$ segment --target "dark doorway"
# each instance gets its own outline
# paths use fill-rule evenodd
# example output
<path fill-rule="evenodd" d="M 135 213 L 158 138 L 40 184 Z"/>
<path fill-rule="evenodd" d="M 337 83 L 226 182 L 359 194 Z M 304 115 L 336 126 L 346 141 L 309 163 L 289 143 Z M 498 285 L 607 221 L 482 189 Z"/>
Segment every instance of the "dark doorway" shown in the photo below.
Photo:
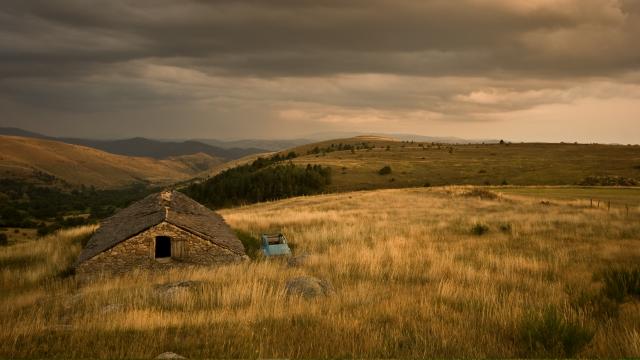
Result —
<path fill-rule="evenodd" d="M 158 236 L 156 237 L 155 248 L 155 258 L 167 258 L 171 257 L 171 238 L 167 236 Z"/>

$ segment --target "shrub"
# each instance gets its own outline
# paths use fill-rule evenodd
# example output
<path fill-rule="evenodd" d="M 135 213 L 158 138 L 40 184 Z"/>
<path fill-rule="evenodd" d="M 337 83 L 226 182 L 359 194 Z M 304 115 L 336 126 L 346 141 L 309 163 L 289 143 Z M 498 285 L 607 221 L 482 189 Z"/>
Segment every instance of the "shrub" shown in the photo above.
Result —
<path fill-rule="evenodd" d="M 242 243 L 245 249 L 246 253 L 251 259 L 255 259 L 259 256 L 261 248 L 261 244 L 260 239 L 253 236 L 249 233 L 241 230 L 235 230 L 235 233 Z"/>
<path fill-rule="evenodd" d="M 68 266 L 59 272 L 57 275 L 60 278 L 68 278 L 73 276 L 76 274 L 75 267 L 71 266 Z"/>
<path fill-rule="evenodd" d="M 511 233 L 512 229 L 512 225 L 509 223 L 503 223 L 499 225 L 499 227 L 500 231 L 504 233 Z"/>
<path fill-rule="evenodd" d="M 477 223 L 472 226 L 471 231 L 472 234 L 480 236 L 488 232 L 489 231 L 489 227 L 486 225 L 481 223 Z"/>
<path fill-rule="evenodd" d="M 392 171 L 391 167 L 387 165 L 387 166 L 382 167 L 378 172 L 379 175 L 387 175 L 392 173 Z"/>
<path fill-rule="evenodd" d="M 519 334 L 520 341 L 524 346 L 527 356 L 573 357 L 590 342 L 594 335 L 594 331 L 577 322 L 567 319 L 559 313 L 555 307 L 549 306 L 544 310 L 542 314 L 536 314 L 530 313 L 525 316 L 520 325 Z"/>
<path fill-rule="evenodd" d="M 569 293 L 573 293 L 570 303 L 575 310 L 590 314 L 596 318 L 600 319 L 613 318 L 617 317 L 619 314 L 619 304 L 615 301 L 608 298 L 601 292 L 592 292 L 582 289 L 571 291 Z"/>
<path fill-rule="evenodd" d="M 620 303 L 624 301 L 628 297 L 640 297 L 640 267 L 632 269 L 619 268 L 606 270 L 602 274 L 603 287 L 602 292 L 606 297 Z"/>
<path fill-rule="evenodd" d="M 6 234 L 4 233 L 0 233 L 0 246 L 4 246 L 8 245 L 8 238 Z"/>

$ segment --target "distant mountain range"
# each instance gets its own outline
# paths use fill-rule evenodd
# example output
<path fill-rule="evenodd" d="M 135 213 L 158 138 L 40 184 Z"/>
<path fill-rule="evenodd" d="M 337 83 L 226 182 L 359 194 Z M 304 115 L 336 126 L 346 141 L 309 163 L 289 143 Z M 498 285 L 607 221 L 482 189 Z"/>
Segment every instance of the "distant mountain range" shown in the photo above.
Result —
<path fill-rule="evenodd" d="M 149 139 L 140 137 L 118 140 L 102 140 L 73 138 L 53 137 L 17 128 L 4 127 L 0 129 L 0 135 L 15 136 L 57 141 L 75 145 L 80 145 L 101 150 L 109 153 L 128 156 L 147 157 L 158 159 L 166 159 L 172 157 L 190 155 L 201 153 L 205 154 L 226 160 L 234 160 L 249 155 L 259 153 L 268 152 L 269 149 L 250 147 L 224 147 L 214 146 L 203 142 L 191 140 L 187 141 L 165 141 Z"/>
<path fill-rule="evenodd" d="M 500 139 L 467 139 L 456 137 L 445 137 L 427 136 L 414 134 L 392 133 L 380 133 L 350 132 L 320 132 L 305 136 L 305 139 L 310 139 L 306 142 L 298 145 L 302 145 L 320 141 L 349 138 L 360 136 L 377 136 L 394 138 L 400 141 L 405 141 L 428 142 L 448 144 L 478 144 L 483 143 L 487 144 L 494 143 L 499 143 Z"/>
<path fill-rule="evenodd" d="M 192 139 L 195 141 L 222 148 L 257 148 L 272 151 L 278 151 L 315 142 L 316 140 L 312 139 L 301 138 L 297 139 L 277 139 L 273 140 L 265 139 L 247 139 L 228 141 L 213 139 Z"/>
<path fill-rule="evenodd" d="M 466 144 L 471 143 L 496 143 L 500 140 L 492 139 L 477 139 L 473 140 L 454 137 L 436 137 L 411 134 L 399 134 L 352 132 L 326 132 L 310 134 L 302 138 L 288 139 L 246 139 L 227 141 L 215 139 L 167 140 L 161 140 L 138 137 L 125 139 L 109 140 L 88 139 L 65 137 L 53 137 L 13 127 L 0 127 L 0 135 L 18 136 L 58 141 L 66 143 L 90 147 L 118 155 L 149 157 L 159 159 L 202 153 L 228 161 L 238 159 L 249 155 L 292 148 L 317 142 L 341 138 L 348 138 L 365 135 L 392 137 L 399 140 L 425 142 Z"/>
<path fill-rule="evenodd" d="M 223 160 L 204 153 L 172 157 L 160 160 L 148 157 L 136 157 L 114 154 L 93 148 L 51 140 L 19 136 L 0 136 L 0 179 L 14 179 L 36 184 L 61 185 L 67 184 L 76 186 L 83 185 L 101 188 L 116 188 L 138 183 L 157 185 L 166 185 L 196 177 L 223 163 Z"/>
<path fill-rule="evenodd" d="M 195 141 L 223 148 L 258 148 L 273 151 L 277 151 L 328 140 L 349 138 L 368 135 L 375 136 L 391 137 L 401 141 L 431 142 L 438 143 L 456 144 L 483 143 L 498 143 L 500 139 L 467 139 L 455 137 L 439 137 L 410 134 L 350 132 L 322 132 L 310 134 L 300 138 L 290 139 L 277 139 L 273 140 L 265 139 L 250 139 L 230 141 L 225 141 L 214 139 L 192 139 Z"/>

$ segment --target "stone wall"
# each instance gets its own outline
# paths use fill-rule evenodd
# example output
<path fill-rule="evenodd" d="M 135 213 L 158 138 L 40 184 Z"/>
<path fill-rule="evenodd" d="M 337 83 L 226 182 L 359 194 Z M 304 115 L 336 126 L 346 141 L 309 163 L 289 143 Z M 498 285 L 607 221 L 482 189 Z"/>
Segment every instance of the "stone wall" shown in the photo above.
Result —
<path fill-rule="evenodd" d="M 163 222 L 133 237 L 118 244 L 112 248 L 80 264 L 76 269 L 77 275 L 88 275 L 102 273 L 122 274 L 137 269 L 164 269 L 172 267 L 199 265 L 210 265 L 227 263 L 244 260 L 247 256 L 242 256 L 210 242 L 180 228 L 166 222 Z M 167 236 L 171 238 L 172 248 L 171 258 L 155 260 L 155 242 L 156 236 Z"/>

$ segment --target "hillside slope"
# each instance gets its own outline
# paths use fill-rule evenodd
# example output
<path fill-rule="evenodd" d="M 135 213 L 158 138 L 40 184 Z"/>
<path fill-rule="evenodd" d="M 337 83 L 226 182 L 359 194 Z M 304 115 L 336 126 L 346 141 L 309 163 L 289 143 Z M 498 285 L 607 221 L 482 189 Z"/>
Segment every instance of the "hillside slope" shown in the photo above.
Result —
<path fill-rule="evenodd" d="M 111 188 L 125 186 L 134 183 L 166 184 L 188 179 L 222 162 L 223 161 L 206 154 L 198 154 L 161 160 L 138 157 L 131 157 L 113 154 L 87 147 L 48 140 L 10 136 L 0 136 L 0 178 L 19 178 L 33 181 L 54 177 L 72 185 L 91 185 L 101 188 Z"/>
<path fill-rule="evenodd" d="M 517 185 L 575 185 L 592 176 L 640 179 L 640 146 L 577 144 L 524 143 L 516 144 L 472 144 L 456 145 L 397 141 L 391 138 L 371 137 L 357 137 L 309 144 L 282 152 L 295 151 L 299 156 L 292 161 L 298 165 L 315 164 L 333 167 L 333 179 L 332 190 L 339 191 L 433 185 L 465 184 L 482 185 L 510 184 Z M 386 165 L 391 168 L 391 174 L 381 175 L 377 172 Z"/>
<path fill-rule="evenodd" d="M 180 142 L 166 141 L 161 141 L 138 137 L 134 138 L 117 140 L 98 140 L 67 138 L 60 138 L 59 141 L 73 144 L 86 146 L 102 150 L 110 153 L 128 156 L 132 156 L 149 157 L 157 159 L 164 159 L 172 157 L 189 155 L 201 153 L 227 160 L 237 159 L 247 155 L 263 152 L 266 150 L 254 148 L 222 148 L 195 141 L 184 141 Z"/>
<path fill-rule="evenodd" d="M 164 141 L 137 137 L 125 139 L 111 140 L 104 140 L 88 139 L 65 137 L 54 137 L 28 131 L 18 128 L 4 127 L 0 127 L 0 135 L 25 137 L 56 141 L 77 145 L 86 146 L 115 154 L 128 156 L 149 157 L 157 159 L 166 159 L 172 157 L 190 155 L 201 153 L 226 160 L 234 160 L 252 154 L 264 152 L 265 150 L 251 146 L 230 146 L 222 147 L 193 140 L 187 141 Z"/>

